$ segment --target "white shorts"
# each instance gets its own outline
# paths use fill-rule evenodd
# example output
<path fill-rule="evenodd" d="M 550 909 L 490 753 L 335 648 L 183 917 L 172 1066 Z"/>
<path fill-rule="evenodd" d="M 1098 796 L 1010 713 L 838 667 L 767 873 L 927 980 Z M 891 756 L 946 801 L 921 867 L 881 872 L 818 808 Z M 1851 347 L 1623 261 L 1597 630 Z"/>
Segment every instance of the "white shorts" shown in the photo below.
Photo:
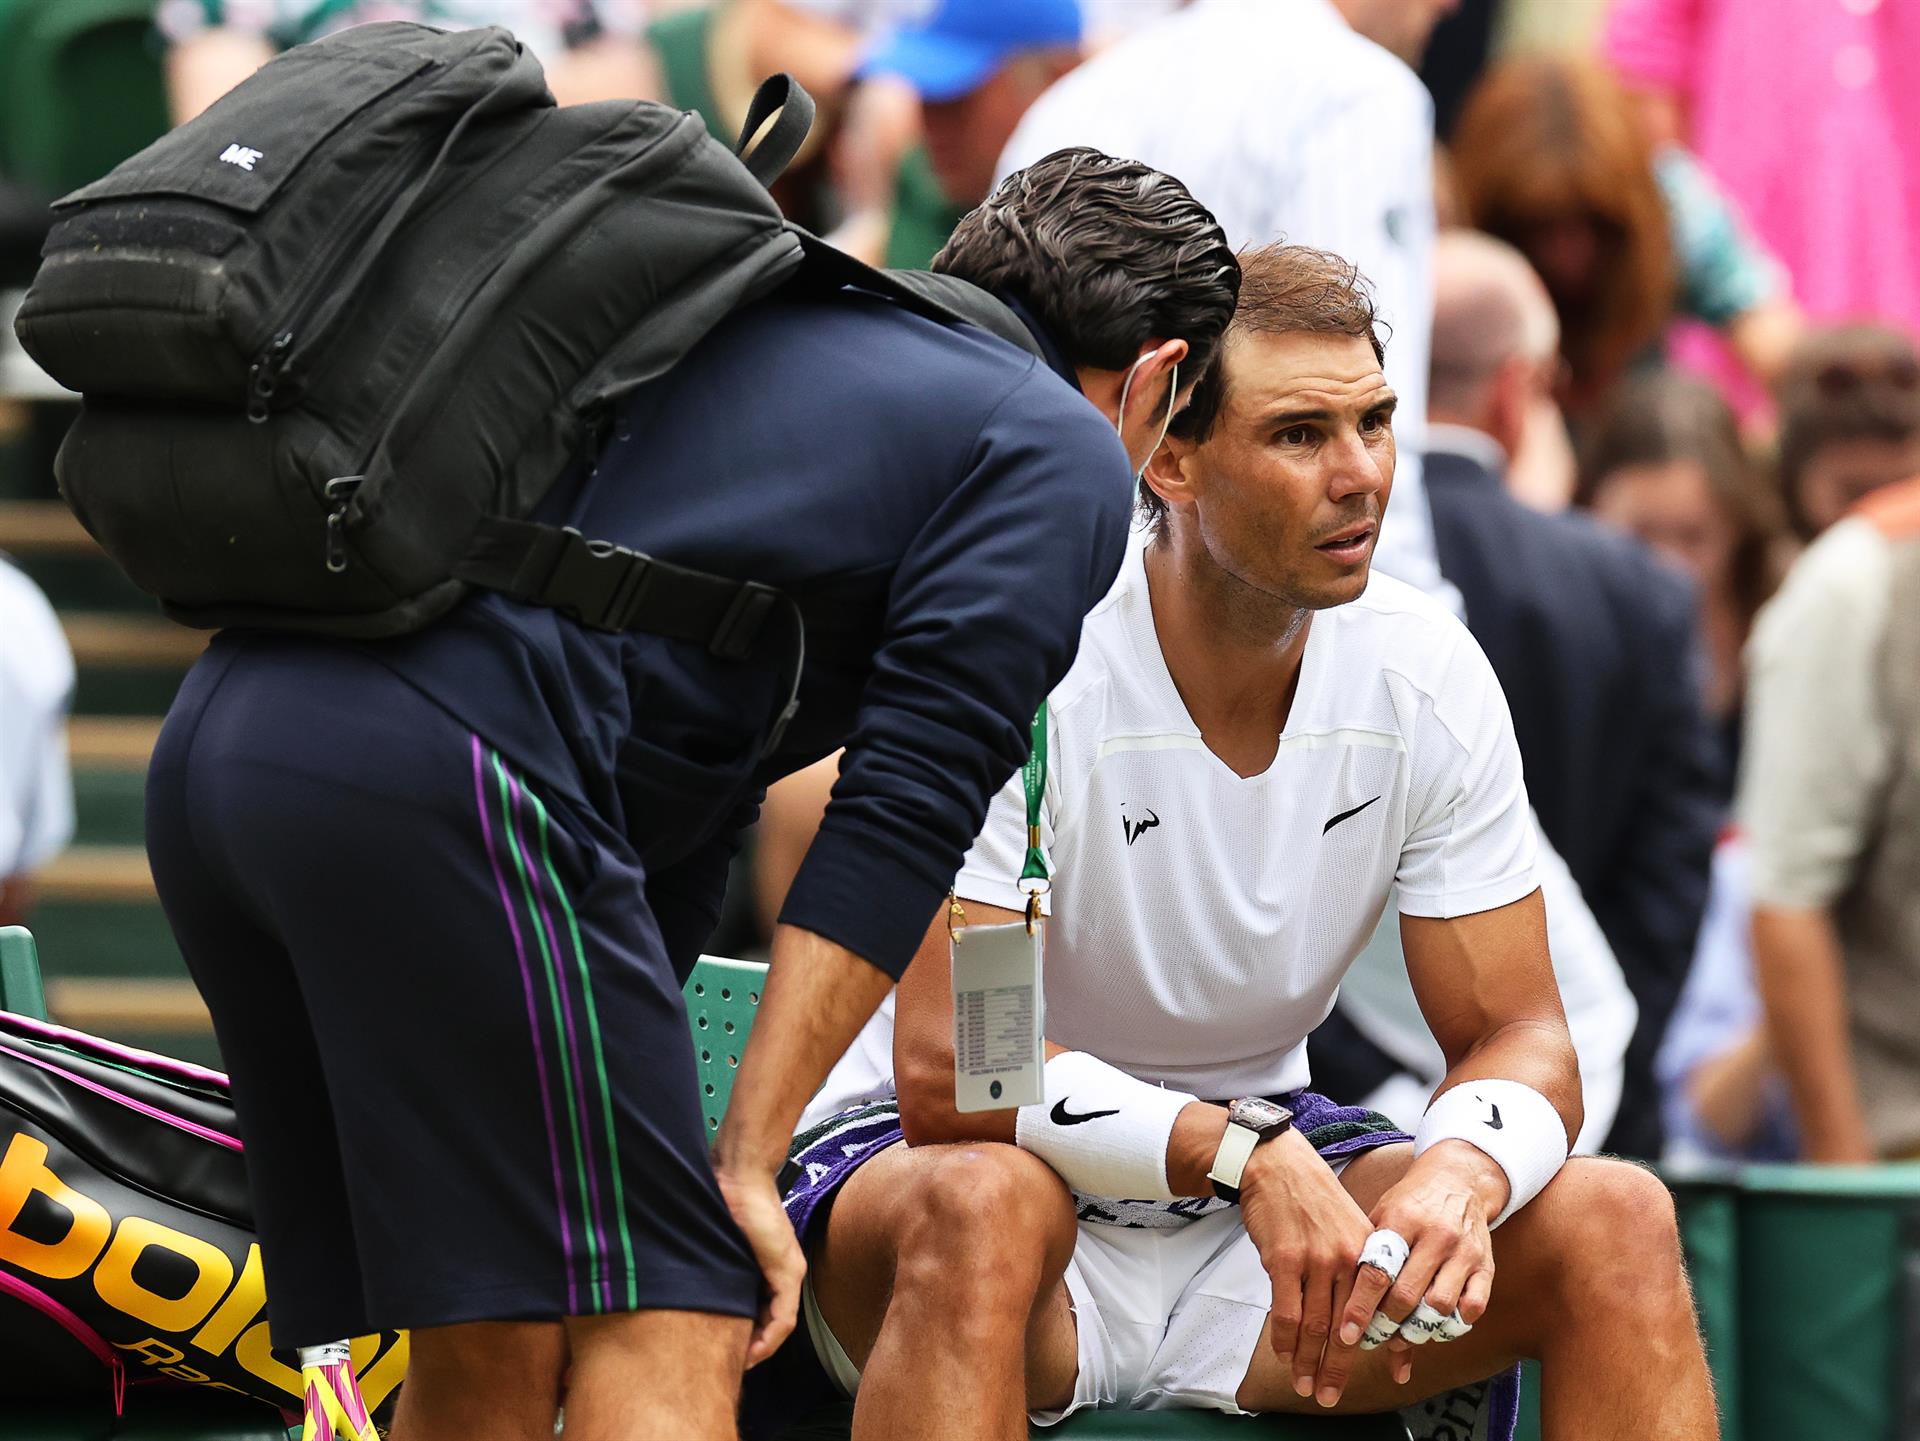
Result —
<path fill-rule="evenodd" d="M 1030 1413 L 1035 1425 L 1053 1425 L 1082 1408 L 1203 1409 L 1248 1415 L 1236 1400 L 1270 1310 L 1271 1284 L 1236 1207 L 1208 1215 L 1176 1230 L 1132 1229 L 1082 1222 L 1065 1279 L 1076 1320 L 1078 1371 L 1072 1401 L 1062 1409 Z M 856 1391 L 860 1374 L 821 1316 L 809 1282 L 802 1295 L 819 1363 L 849 1397 Z"/>

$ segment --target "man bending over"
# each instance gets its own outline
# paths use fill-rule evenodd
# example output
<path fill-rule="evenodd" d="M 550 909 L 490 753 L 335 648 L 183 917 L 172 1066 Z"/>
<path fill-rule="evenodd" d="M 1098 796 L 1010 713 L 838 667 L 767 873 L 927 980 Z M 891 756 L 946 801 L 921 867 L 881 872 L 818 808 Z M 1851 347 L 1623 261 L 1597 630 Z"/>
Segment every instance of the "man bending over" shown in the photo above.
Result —
<path fill-rule="evenodd" d="M 1408 586 L 1368 572 L 1394 469 L 1393 409 L 1369 295 L 1345 261 L 1296 246 L 1243 255 L 1243 289 L 1225 347 L 1145 474 L 1153 535 L 1085 626 L 1079 658 L 1052 697 L 1041 827 L 1057 874 L 1046 941 L 1044 1102 L 968 1115 L 955 1110 L 948 920 L 935 923 L 887 1013 L 858 1039 L 803 1122 L 786 1202 L 812 1257 L 805 1326 L 776 1364 L 787 1397 L 803 1365 L 856 1397 L 855 1438 L 1014 1438 L 1083 1407 L 1404 1413 L 1421 1437 L 1475 1409 L 1472 1436 L 1510 1434 L 1516 1361 L 1542 1360 L 1546 1437 L 1710 1439 L 1718 1430 L 1668 1198 L 1657 1178 L 1625 1163 L 1566 1158 L 1583 1113 L 1574 1056 L 1550 968 L 1525 789 L 1507 707 L 1484 657 L 1459 622 Z M 1396 888 L 1412 987 L 1450 1067 L 1415 1136 L 1309 1091 L 1304 1044 Z M 1029 819 L 1019 779 L 998 797 L 956 883 L 965 927 L 1018 920 Z"/>

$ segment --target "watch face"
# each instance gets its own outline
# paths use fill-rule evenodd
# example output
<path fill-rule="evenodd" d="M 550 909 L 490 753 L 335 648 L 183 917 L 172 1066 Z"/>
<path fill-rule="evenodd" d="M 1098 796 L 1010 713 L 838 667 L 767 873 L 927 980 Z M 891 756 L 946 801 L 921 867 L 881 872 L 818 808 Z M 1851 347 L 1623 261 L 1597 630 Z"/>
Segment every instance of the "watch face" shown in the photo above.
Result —
<path fill-rule="evenodd" d="M 1259 1098 L 1243 1098 L 1234 1102 L 1229 1109 L 1229 1117 L 1232 1122 L 1262 1132 L 1291 1121 L 1291 1112 L 1275 1103 Z"/>

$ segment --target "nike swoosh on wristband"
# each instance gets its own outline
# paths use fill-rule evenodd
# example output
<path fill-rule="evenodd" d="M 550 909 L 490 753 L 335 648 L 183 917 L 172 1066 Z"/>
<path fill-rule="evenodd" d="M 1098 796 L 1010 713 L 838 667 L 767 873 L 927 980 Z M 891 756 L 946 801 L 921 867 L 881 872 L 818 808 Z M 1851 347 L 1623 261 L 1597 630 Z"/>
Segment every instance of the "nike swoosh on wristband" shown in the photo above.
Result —
<path fill-rule="evenodd" d="M 1056 1125 L 1072 1125 L 1119 1114 L 1118 1109 L 1102 1110 L 1079 1114 L 1067 1111 L 1065 1097 L 1054 1104 L 1050 1112 L 1050 1118 Z"/>
<path fill-rule="evenodd" d="M 1342 822 L 1356 815 L 1378 801 L 1382 796 L 1377 796 L 1347 811 L 1342 812 L 1330 818 L 1323 827 L 1323 835 Z"/>
<path fill-rule="evenodd" d="M 1501 1119 L 1497 1103 L 1489 1103 L 1492 1113 L 1491 1118 L 1483 1123 L 1490 1128 L 1496 1130 L 1503 1129 L 1503 1123 Z"/>

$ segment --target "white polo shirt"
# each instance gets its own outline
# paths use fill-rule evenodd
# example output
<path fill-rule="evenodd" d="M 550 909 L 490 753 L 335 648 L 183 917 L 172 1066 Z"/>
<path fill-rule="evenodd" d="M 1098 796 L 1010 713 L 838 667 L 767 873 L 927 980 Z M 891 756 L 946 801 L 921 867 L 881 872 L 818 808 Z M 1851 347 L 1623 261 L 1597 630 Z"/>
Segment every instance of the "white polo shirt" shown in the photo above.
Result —
<path fill-rule="evenodd" d="M 1460 621 L 1406 584 L 1376 575 L 1361 599 L 1313 616 L 1293 706 L 1267 771 L 1242 779 L 1207 749 L 1172 680 L 1155 634 L 1143 550 L 1133 549 L 1114 591 L 1088 617 L 1077 662 L 1050 699 L 1050 760 L 1042 829 L 1054 874 L 1045 968 L 1046 1036 L 1140 1077 L 1215 1099 L 1282 1092 L 1308 1084 L 1305 1037 L 1328 1014 L 1345 970 L 1367 942 L 1395 886 L 1402 914 L 1447 918 L 1508 905 L 1535 890 L 1535 837 L 1509 714 L 1489 663 Z M 998 796 L 955 884 L 959 897 L 1019 910 L 1018 877 L 1027 842 L 1024 792 L 1018 775 Z M 856 1041 L 808 1112 L 809 1121 L 892 1090 L 892 1005 Z"/>

